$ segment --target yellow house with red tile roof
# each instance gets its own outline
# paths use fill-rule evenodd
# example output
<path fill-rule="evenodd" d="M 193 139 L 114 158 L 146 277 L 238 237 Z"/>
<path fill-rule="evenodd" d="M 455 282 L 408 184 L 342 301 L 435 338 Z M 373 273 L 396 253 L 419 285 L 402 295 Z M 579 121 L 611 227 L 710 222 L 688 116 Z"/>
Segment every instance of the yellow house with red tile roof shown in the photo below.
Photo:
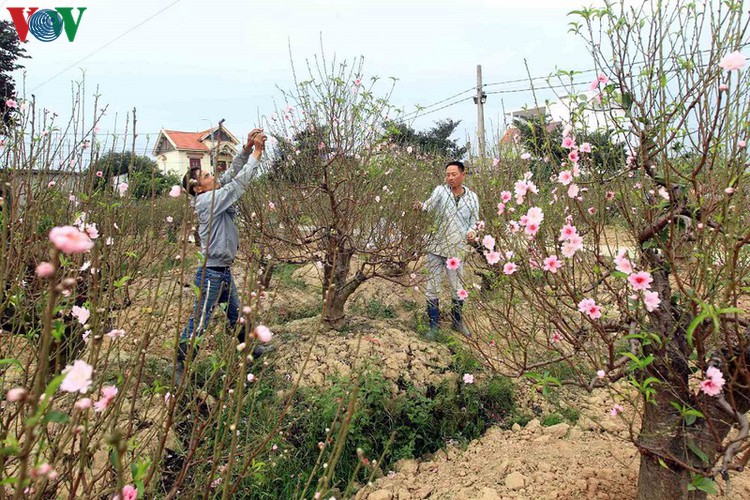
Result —
<path fill-rule="evenodd" d="M 182 177 L 193 166 L 198 166 L 209 171 L 221 172 L 227 167 L 238 150 L 240 142 L 232 133 L 222 126 L 198 132 L 189 132 L 161 129 L 152 153 L 156 158 L 160 170 L 165 174 L 172 174 Z"/>

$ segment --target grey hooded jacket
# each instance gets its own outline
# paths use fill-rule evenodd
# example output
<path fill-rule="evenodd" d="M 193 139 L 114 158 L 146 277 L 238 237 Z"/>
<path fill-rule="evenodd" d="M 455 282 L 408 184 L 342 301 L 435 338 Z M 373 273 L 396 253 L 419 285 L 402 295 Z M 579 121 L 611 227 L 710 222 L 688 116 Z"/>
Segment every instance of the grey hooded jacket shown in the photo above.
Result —
<path fill-rule="evenodd" d="M 258 169 L 260 163 L 242 148 L 232 161 L 230 167 L 219 177 L 220 187 L 216 189 L 197 195 L 194 201 L 194 206 L 199 225 L 199 232 L 203 256 L 206 261 L 206 265 L 210 267 L 218 267 L 231 266 L 236 256 L 239 245 L 239 232 L 234 220 L 236 213 L 236 209 L 233 205 L 245 192 Z"/>

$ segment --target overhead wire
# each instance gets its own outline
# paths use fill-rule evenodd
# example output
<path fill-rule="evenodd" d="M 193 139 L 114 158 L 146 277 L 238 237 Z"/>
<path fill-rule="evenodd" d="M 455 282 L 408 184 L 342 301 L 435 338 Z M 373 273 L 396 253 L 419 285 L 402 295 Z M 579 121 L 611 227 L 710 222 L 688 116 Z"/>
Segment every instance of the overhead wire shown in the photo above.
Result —
<path fill-rule="evenodd" d="M 85 60 L 101 51 L 114 43 L 133 31 L 145 24 L 149 21 L 172 7 L 182 0 L 174 0 L 173 2 L 148 17 L 134 26 L 127 30 L 108 42 L 70 65 L 36 86 L 29 91 L 32 92 L 43 86 L 61 75 L 79 64 Z"/>

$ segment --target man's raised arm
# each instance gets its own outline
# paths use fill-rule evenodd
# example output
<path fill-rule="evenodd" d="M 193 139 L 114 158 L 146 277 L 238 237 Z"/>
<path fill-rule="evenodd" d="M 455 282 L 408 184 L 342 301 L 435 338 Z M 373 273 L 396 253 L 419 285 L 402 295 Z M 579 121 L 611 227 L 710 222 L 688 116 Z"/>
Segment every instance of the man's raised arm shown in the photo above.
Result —
<path fill-rule="evenodd" d="M 240 172 L 243 166 L 247 163 L 253 148 L 254 139 L 257 134 L 262 134 L 261 129 L 255 128 L 247 135 L 247 141 L 235 156 L 232 161 L 229 168 L 219 176 L 219 181 L 221 185 L 225 185 L 231 182 L 234 177 Z"/>

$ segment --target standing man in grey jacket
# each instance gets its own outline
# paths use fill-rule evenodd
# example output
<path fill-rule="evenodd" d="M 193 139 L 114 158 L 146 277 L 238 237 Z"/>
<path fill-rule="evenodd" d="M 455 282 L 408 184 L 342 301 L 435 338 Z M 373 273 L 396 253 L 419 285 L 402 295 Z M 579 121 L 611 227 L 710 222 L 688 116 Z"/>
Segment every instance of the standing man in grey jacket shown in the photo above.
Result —
<path fill-rule="evenodd" d="M 423 203 L 418 203 L 417 207 L 424 211 L 431 211 L 435 214 L 437 227 L 428 244 L 425 264 L 428 276 L 426 287 L 427 309 L 430 328 L 427 338 L 434 340 L 439 329 L 439 298 L 443 273 L 446 273 L 451 289 L 452 299 L 451 316 L 453 329 L 469 337 L 470 333 L 464 324 L 462 318 L 463 299 L 459 298 L 458 291 L 463 288 L 463 267 L 468 248 L 467 243 L 473 243 L 473 237 L 469 230 L 474 228 L 479 216 L 479 204 L 477 194 L 462 184 L 466 175 L 464 163 L 453 160 L 446 165 L 445 176 L 446 183 L 435 188 L 428 200 Z"/>
<path fill-rule="evenodd" d="M 199 227 L 202 255 L 206 265 L 198 268 L 195 277 L 195 284 L 200 291 L 195 303 L 194 311 L 180 338 L 175 376 L 175 383 L 179 383 L 194 340 L 200 338 L 208 324 L 215 306 L 220 303 L 227 303 L 226 313 L 232 330 L 239 318 L 239 302 L 237 290 L 230 269 L 239 248 L 239 232 L 234 220 L 236 213 L 234 204 L 244 194 L 257 171 L 267 137 L 260 129 L 254 129 L 248 135 L 247 142 L 233 160 L 229 168 L 217 179 L 210 173 L 196 167 L 183 177 L 183 186 L 194 199 L 194 205 Z M 240 335 L 240 342 L 244 341 L 244 329 Z"/>

